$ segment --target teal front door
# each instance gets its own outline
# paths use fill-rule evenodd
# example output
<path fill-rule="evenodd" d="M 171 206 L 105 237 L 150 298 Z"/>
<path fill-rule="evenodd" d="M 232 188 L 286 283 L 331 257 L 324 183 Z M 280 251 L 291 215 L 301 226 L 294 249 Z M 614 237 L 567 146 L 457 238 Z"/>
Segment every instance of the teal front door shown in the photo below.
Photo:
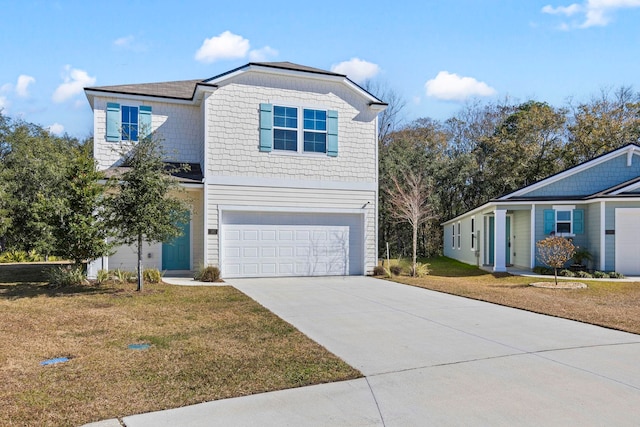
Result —
<path fill-rule="evenodd" d="M 189 221 L 183 224 L 179 224 L 182 230 L 182 235 L 169 242 L 162 243 L 162 270 L 190 270 L 190 225 Z"/>

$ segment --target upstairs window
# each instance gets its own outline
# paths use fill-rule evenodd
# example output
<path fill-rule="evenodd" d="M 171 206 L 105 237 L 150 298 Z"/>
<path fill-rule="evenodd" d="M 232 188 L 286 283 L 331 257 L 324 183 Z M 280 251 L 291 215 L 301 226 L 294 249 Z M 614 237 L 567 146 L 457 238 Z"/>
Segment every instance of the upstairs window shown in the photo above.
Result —
<path fill-rule="evenodd" d="M 274 150 L 285 152 L 308 153 L 321 153 L 336 158 L 338 151 L 338 111 L 293 107 L 268 104 L 260 104 L 260 151 L 267 152 Z"/>
<path fill-rule="evenodd" d="M 305 109 L 303 110 L 304 120 L 304 152 L 311 152 L 326 153 L 326 143 L 327 131 L 326 120 L 327 116 L 326 111 Z"/>
<path fill-rule="evenodd" d="M 106 114 L 106 140 L 110 142 L 131 141 L 137 142 L 139 138 L 144 138 L 151 134 L 152 128 L 152 108 L 149 106 L 131 106 L 121 105 L 117 103 L 107 103 Z"/>
<path fill-rule="evenodd" d="M 273 113 L 273 147 L 275 150 L 298 151 L 298 146 L 297 142 L 298 138 L 298 127 L 297 108 L 288 107 L 274 106 Z"/>
<path fill-rule="evenodd" d="M 124 141 L 138 141 L 138 107 L 126 106 L 121 106 L 121 139 Z"/>

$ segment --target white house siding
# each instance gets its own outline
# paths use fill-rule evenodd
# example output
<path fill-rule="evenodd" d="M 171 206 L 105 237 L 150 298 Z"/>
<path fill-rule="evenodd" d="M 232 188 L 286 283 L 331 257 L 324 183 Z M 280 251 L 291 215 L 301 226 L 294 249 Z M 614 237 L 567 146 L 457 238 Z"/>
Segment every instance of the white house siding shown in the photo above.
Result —
<path fill-rule="evenodd" d="M 131 99 L 114 97 L 96 97 L 94 103 L 94 156 L 98 163 L 98 169 L 103 170 L 117 164 L 121 158 L 121 152 L 124 147 L 119 143 L 106 141 L 106 107 L 108 102 L 113 102 L 129 106 L 139 106 L 144 105 L 152 107 L 152 127 L 157 136 L 161 141 L 167 156 L 167 161 L 171 161 L 191 163 L 202 163 L 203 155 L 203 135 L 201 110 L 199 106 L 184 105 L 146 100 Z"/>
<path fill-rule="evenodd" d="M 349 190 L 292 188 L 256 186 L 220 185 L 207 185 L 208 209 L 208 220 L 207 229 L 220 230 L 219 217 L 219 207 L 232 206 L 244 206 L 254 211 L 263 208 L 278 211 L 297 211 L 309 213 L 316 210 L 320 212 L 347 210 L 355 210 L 365 213 L 365 243 L 364 247 L 365 265 L 365 273 L 370 273 L 376 264 L 377 251 L 375 238 L 376 222 L 374 205 L 376 196 L 375 190 Z M 207 263 L 221 265 L 218 235 L 207 235 L 206 253 Z"/>
<path fill-rule="evenodd" d="M 511 263 L 515 266 L 523 268 L 530 268 L 531 252 L 530 238 L 531 234 L 531 210 L 516 210 L 512 212 L 511 236 L 512 252 Z"/>
<path fill-rule="evenodd" d="M 615 208 L 636 208 L 640 207 L 640 204 L 636 202 L 623 202 L 614 201 L 606 203 L 605 214 L 605 230 L 615 230 L 615 234 L 609 234 L 605 236 L 605 254 L 606 252 L 605 267 L 606 271 L 615 271 L 615 257 L 616 255 L 615 240 L 617 233 L 624 233 L 624 230 L 619 230 L 615 223 Z"/>
<path fill-rule="evenodd" d="M 483 214 L 478 214 L 471 216 L 467 216 L 460 218 L 460 245 L 458 248 L 457 229 L 458 221 L 444 226 L 444 255 L 469 264 L 478 265 L 480 258 L 476 258 L 476 251 L 471 249 L 471 218 L 475 216 L 475 224 L 476 230 L 480 230 L 480 241 L 476 243 L 482 246 L 482 240 L 485 233 L 483 226 Z M 452 227 L 456 227 L 456 233 L 455 244 L 452 246 Z M 479 245 L 476 249 L 480 250 Z"/>
<path fill-rule="evenodd" d="M 206 100 L 207 137 L 207 176 L 243 176 L 268 177 L 295 180 L 320 180 L 350 182 L 376 182 L 376 115 L 366 104 L 364 100 L 342 84 L 295 77 L 286 77 L 249 72 L 215 90 Z M 268 103 L 326 109 L 338 111 L 338 157 L 331 157 L 321 154 L 297 154 L 259 151 L 259 103 Z"/>

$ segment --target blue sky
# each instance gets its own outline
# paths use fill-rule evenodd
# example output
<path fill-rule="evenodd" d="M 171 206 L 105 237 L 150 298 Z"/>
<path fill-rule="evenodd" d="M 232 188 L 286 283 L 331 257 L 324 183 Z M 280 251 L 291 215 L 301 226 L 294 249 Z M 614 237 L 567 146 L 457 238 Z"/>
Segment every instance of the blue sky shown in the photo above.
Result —
<path fill-rule="evenodd" d="M 92 134 L 92 113 L 81 87 L 207 78 L 252 61 L 287 61 L 345 73 L 358 82 L 371 77 L 399 93 L 407 102 L 403 118 L 407 121 L 422 117 L 446 119 L 473 98 L 489 101 L 506 97 L 519 101 L 534 99 L 560 106 L 569 98 L 586 101 L 602 89 L 628 85 L 639 91 L 640 61 L 640 0 L 505 0 L 345 1 L 167 1 L 61 1 L 0 0 L 0 106 L 5 114 L 81 138 Z"/>

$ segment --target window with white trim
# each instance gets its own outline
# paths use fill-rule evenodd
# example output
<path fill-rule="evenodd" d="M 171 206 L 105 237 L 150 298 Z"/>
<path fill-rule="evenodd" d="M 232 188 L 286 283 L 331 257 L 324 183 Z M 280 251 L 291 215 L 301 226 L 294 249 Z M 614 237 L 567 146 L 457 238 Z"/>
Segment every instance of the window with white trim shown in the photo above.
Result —
<path fill-rule="evenodd" d="M 474 250 L 474 252 L 476 248 L 476 244 L 475 225 L 475 217 L 472 217 L 471 220 L 471 250 Z"/>
<path fill-rule="evenodd" d="M 573 221 L 572 220 L 572 210 L 556 210 L 556 234 L 560 235 L 571 234 L 573 233 L 572 226 Z"/>
<path fill-rule="evenodd" d="M 452 231 L 452 236 L 451 245 L 452 249 L 455 249 L 456 235 L 456 226 L 457 225 L 453 224 L 451 229 Z"/>
<path fill-rule="evenodd" d="M 274 105 L 273 110 L 273 149 L 285 151 L 323 153 L 327 153 L 327 110 L 321 110 L 281 106 Z"/>
<path fill-rule="evenodd" d="M 461 249 L 461 222 L 458 222 L 457 225 L 457 231 L 456 235 L 457 243 L 457 249 Z"/>

